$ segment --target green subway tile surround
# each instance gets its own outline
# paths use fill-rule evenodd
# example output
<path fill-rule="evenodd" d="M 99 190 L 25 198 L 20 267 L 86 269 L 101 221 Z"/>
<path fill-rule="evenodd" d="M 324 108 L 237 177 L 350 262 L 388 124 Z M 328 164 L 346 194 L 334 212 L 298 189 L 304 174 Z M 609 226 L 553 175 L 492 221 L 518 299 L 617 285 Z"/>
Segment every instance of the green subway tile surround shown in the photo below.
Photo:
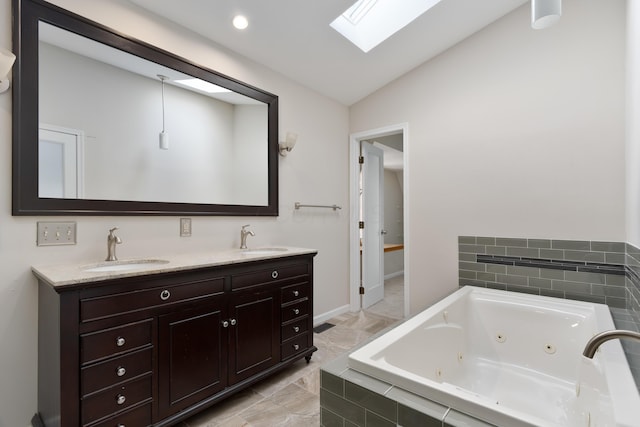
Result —
<path fill-rule="evenodd" d="M 640 309 L 640 250 L 626 243 L 576 240 L 509 238 L 476 236 L 460 236 L 458 240 L 459 256 L 459 286 L 470 285 L 601 303 L 617 308 Z"/>
<path fill-rule="evenodd" d="M 321 367 L 320 401 L 321 411 L 321 423 L 323 427 L 344 426 L 373 427 L 399 426 L 408 427 L 494 427 L 495 426 L 461 413 L 392 385 L 350 369 L 347 360 L 348 355 L 345 354 Z"/>

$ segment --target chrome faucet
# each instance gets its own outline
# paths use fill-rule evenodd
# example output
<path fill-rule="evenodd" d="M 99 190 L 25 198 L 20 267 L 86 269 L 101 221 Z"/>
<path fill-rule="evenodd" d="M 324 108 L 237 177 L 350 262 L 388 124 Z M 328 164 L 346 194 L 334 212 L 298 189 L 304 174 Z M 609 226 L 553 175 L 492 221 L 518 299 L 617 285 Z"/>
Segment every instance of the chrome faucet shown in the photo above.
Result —
<path fill-rule="evenodd" d="M 592 359 L 600 345 L 607 341 L 614 339 L 623 338 L 632 338 L 640 341 L 640 333 L 628 330 L 611 330 L 609 331 L 605 331 L 598 334 L 591 338 L 586 345 L 583 352 L 583 356 Z"/>
<path fill-rule="evenodd" d="M 115 227 L 109 230 L 109 234 L 107 238 L 108 253 L 106 261 L 117 261 L 116 252 L 116 244 L 121 244 L 122 240 L 117 236 L 113 233 L 119 228 Z"/>
<path fill-rule="evenodd" d="M 255 236 L 255 232 L 248 230 L 245 229 L 251 225 L 249 224 L 246 225 L 242 226 L 242 228 L 240 234 L 240 249 L 247 249 L 246 241 L 248 235 Z"/>

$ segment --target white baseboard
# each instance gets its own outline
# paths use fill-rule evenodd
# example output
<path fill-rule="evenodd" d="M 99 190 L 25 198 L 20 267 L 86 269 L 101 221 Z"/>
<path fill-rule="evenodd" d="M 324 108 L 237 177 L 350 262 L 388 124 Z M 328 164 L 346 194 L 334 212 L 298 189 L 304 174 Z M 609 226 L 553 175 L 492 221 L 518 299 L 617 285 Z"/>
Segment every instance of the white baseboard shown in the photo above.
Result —
<path fill-rule="evenodd" d="M 329 311 L 325 313 L 314 316 L 313 323 L 314 327 L 319 325 L 336 316 L 340 315 L 349 311 L 350 307 L 348 304 Z"/>
<path fill-rule="evenodd" d="M 403 275 L 404 275 L 404 270 L 400 270 L 400 271 L 395 272 L 384 276 L 384 280 L 386 280 L 397 277 Z"/>

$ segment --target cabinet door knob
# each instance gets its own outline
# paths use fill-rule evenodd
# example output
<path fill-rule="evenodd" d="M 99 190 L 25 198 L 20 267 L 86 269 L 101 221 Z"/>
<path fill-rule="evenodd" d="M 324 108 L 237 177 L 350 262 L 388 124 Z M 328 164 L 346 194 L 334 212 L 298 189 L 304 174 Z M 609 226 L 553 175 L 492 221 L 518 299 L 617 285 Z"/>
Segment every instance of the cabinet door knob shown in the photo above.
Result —
<path fill-rule="evenodd" d="M 300 311 L 298 308 L 294 308 L 296 309 L 293 309 L 293 313 L 296 315 L 297 315 L 301 312 Z"/>
<path fill-rule="evenodd" d="M 118 367 L 116 371 L 117 376 L 120 377 L 124 376 L 126 373 L 126 369 L 123 367 Z"/>
<path fill-rule="evenodd" d="M 123 395 L 119 394 L 117 397 L 116 401 L 118 405 L 121 405 L 125 403 L 126 399 L 127 398 Z"/>
<path fill-rule="evenodd" d="M 119 347 L 120 347 L 124 346 L 125 342 L 126 342 L 124 337 L 117 337 L 116 341 L 116 345 Z"/>
<path fill-rule="evenodd" d="M 278 275 L 278 271 L 273 271 L 271 275 L 273 279 L 277 279 L 279 274 Z"/>
<path fill-rule="evenodd" d="M 295 290 L 293 292 L 293 296 L 295 297 L 299 296 L 299 291 Z"/>
<path fill-rule="evenodd" d="M 233 318 L 229 320 L 231 321 L 230 322 L 231 326 L 233 326 L 237 324 L 237 320 Z"/>
<path fill-rule="evenodd" d="M 299 332 L 300 330 L 299 326 L 294 326 L 293 329 L 295 333 Z"/>
<path fill-rule="evenodd" d="M 165 301 L 169 299 L 171 294 L 170 293 L 168 290 L 163 290 L 160 295 L 161 300 Z"/>
<path fill-rule="evenodd" d="M 223 320 L 222 322 L 222 326 L 223 328 L 227 328 L 229 326 L 229 322 L 227 320 Z"/>
<path fill-rule="evenodd" d="M 119 427 L 127 427 L 123 424 L 120 423 L 116 426 Z"/>
<path fill-rule="evenodd" d="M 300 346 L 298 344 L 294 344 L 293 346 L 294 350 L 297 350 L 295 351 L 299 350 Z"/>

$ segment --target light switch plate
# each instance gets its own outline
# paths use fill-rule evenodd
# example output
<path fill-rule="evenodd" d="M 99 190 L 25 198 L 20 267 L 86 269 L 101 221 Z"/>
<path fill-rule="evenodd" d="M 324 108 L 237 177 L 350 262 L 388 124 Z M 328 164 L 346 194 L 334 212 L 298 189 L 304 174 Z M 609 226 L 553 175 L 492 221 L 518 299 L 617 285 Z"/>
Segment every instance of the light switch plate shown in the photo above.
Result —
<path fill-rule="evenodd" d="M 77 226 L 76 222 L 54 222 L 45 221 L 41 222 L 37 222 L 37 246 L 68 245 L 74 245 L 77 243 L 76 236 Z"/>
<path fill-rule="evenodd" d="M 192 233 L 192 231 L 191 218 L 180 218 L 180 236 L 183 237 L 190 237 Z"/>

